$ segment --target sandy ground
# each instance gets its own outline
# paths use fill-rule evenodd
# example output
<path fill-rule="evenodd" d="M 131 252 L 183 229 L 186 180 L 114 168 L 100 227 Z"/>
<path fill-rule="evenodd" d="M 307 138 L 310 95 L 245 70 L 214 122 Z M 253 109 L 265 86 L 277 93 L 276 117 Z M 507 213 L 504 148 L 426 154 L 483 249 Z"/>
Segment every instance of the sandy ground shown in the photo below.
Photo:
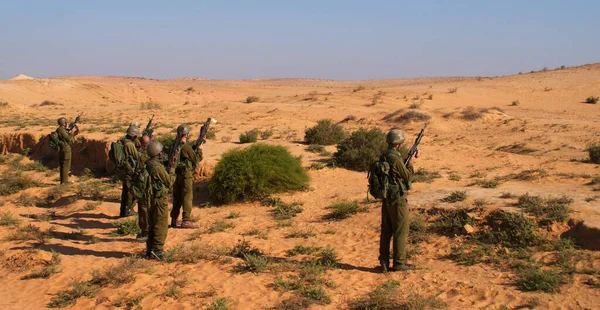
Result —
<path fill-rule="evenodd" d="M 342 82 L 325 80 L 291 79 L 228 81 L 184 79 L 162 81 L 137 78 L 109 77 L 70 77 L 0 81 L 0 100 L 9 104 L 1 108 L 0 134 L 17 133 L 48 134 L 54 127 L 59 116 L 70 118 L 83 111 L 82 136 L 109 141 L 121 136 L 129 122 L 145 123 L 153 113 L 158 124 L 157 135 L 170 134 L 179 123 L 191 122 L 195 133 L 207 117 L 217 118 L 217 138 L 205 145 L 205 160 L 213 164 L 229 149 L 243 147 L 237 143 L 239 134 L 250 129 L 271 130 L 275 134 L 265 142 L 284 145 L 295 155 L 303 155 L 303 166 L 329 159 L 306 151 L 306 145 L 301 144 L 305 129 L 324 117 L 339 121 L 351 115 L 356 119 L 342 123 L 346 129 L 380 127 L 383 131 L 399 125 L 413 139 L 424 122 L 392 123 L 382 119 L 387 115 L 424 99 L 418 110 L 432 117 L 415 166 L 442 173 L 433 183 L 416 183 L 408 201 L 413 209 L 450 205 L 439 200 L 455 190 L 467 190 L 468 202 L 483 198 L 489 203 L 485 208 L 506 207 L 507 201 L 498 197 L 504 192 L 522 194 L 527 192 L 544 196 L 567 195 L 574 199 L 572 219 L 600 223 L 600 194 L 587 184 L 592 176 L 600 175 L 599 165 L 587 163 L 586 145 L 600 137 L 600 105 L 582 103 L 587 97 L 600 95 L 600 64 L 495 78 L 445 78 Z M 216 208 L 200 208 L 201 196 L 193 213 L 202 227 L 198 230 L 169 230 L 167 248 L 190 243 L 191 238 L 209 246 L 231 248 L 249 229 L 258 228 L 264 236 L 245 236 L 246 240 L 270 256 L 284 258 L 287 250 L 299 244 L 334 247 L 344 268 L 327 271 L 326 277 L 338 285 L 326 289 L 333 301 L 328 305 L 312 305 L 314 309 L 339 309 L 390 279 L 398 280 L 402 291 L 437 297 L 446 302 L 451 309 L 495 309 L 503 305 L 516 309 L 534 297 L 539 298 L 541 309 L 600 309 L 599 289 L 585 285 L 585 275 L 577 275 L 556 294 L 520 292 L 512 283 L 514 273 L 484 265 L 464 267 L 444 258 L 455 239 L 434 236 L 420 246 L 422 253 L 413 259 L 419 268 L 414 272 L 383 274 L 376 272 L 380 214 L 378 204 L 368 204 L 369 210 L 342 221 L 323 221 L 328 206 L 340 201 L 363 200 L 366 195 L 366 174 L 338 168 L 326 168 L 321 170 L 309 170 L 312 191 L 279 195 L 283 201 L 302 201 L 304 210 L 293 221 L 293 227 L 278 227 L 268 209 L 257 203 L 238 203 Z M 45 307 L 54 295 L 66 289 L 73 279 L 88 280 L 94 271 L 122 262 L 126 256 L 144 253 L 144 244 L 136 242 L 134 236 L 118 237 L 111 235 L 120 204 L 113 199 L 102 199 L 95 209 L 86 211 L 86 200 L 68 201 L 48 208 L 18 206 L 14 201 L 21 193 L 3 197 L 2 212 L 8 211 L 43 229 L 53 226 L 56 232 L 70 233 L 85 229 L 84 239 L 52 238 L 43 245 L 8 241 L 0 243 L 3 265 L 0 271 L 0 309 L 36 309 Z M 94 298 L 78 298 L 76 309 L 114 308 L 120 301 L 140 295 L 142 308 L 196 309 L 208 305 L 219 297 L 229 297 L 231 309 L 261 309 L 273 307 L 292 293 L 275 289 L 273 282 L 287 272 L 273 271 L 258 274 L 231 272 L 239 259 L 185 264 L 150 262 L 145 271 L 136 272 L 135 281 L 116 287 L 103 287 Z M 478 172 L 491 178 L 529 169 L 544 169 L 549 175 L 534 181 L 511 180 L 491 189 L 472 186 L 472 174 Z M 51 250 L 61 253 L 63 270 L 47 279 L 21 279 L 51 257 Z M 57 181 L 57 174 L 26 172 L 46 186 L 24 191 L 41 199 Z M 236 226 L 223 232 L 208 234 L 206 229 L 232 212 L 239 212 L 239 218 L 227 220 Z M 476 109 L 498 107 L 478 120 L 464 120 L 459 113 L 470 106 Z M 170 297 L 165 294 L 171 282 L 182 275 L 190 279 L 178 296 Z M 311 229 L 317 235 L 307 239 L 285 238 L 291 230 Z M 46 222 L 24 217 L 29 214 L 44 214 L 50 211 L 55 215 Z M 515 145 L 530 150 L 521 154 L 498 149 Z M 159 103 L 159 109 L 147 110 L 139 108 L 143 102 Z M 0 238 L 6 238 L 15 228 L 0 226 Z M 247 96 L 260 96 L 260 102 L 244 103 Z M 462 177 L 457 182 L 447 178 L 453 173 Z M 55 101 L 58 105 L 39 105 L 44 100 Z M 76 184 L 62 197 L 73 196 Z M 593 268 L 600 268 L 600 263 L 591 261 Z M 82 177 L 74 177 L 75 182 L 83 182 Z M 214 294 L 199 294 L 214 289 Z"/>

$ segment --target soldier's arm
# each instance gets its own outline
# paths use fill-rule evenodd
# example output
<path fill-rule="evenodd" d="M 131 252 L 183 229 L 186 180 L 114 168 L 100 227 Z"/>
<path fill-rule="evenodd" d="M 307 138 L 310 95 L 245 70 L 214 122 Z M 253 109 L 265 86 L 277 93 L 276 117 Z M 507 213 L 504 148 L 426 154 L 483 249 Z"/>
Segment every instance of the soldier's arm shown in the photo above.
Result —
<path fill-rule="evenodd" d="M 408 189 L 412 188 L 411 187 L 412 180 L 413 174 L 405 165 L 401 156 L 395 162 L 395 166 L 396 170 L 399 174 L 402 179 L 407 186 Z"/>
<path fill-rule="evenodd" d="M 72 135 L 67 132 L 67 130 L 62 127 L 58 129 L 58 132 L 59 136 L 62 140 L 68 142 L 66 143 L 72 144 L 74 141 L 74 139 Z"/>
<path fill-rule="evenodd" d="M 133 142 L 129 142 L 125 144 L 125 152 L 127 156 L 137 161 L 139 161 L 139 154 L 137 149 L 134 143 Z"/>
<path fill-rule="evenodd" d="M 172 186 L 173 180 L 171 176 L 172 175 L 169 175 L 165 169 L 159 169 L 158 172 L 158 177 L 163 184 L 167 187 L 169 188 Z"/>
<path fill-rule="evenodd" d="M 199 162 L 202 158 L 202 152 L 200 148 L 200 154 L 198 154 L 198 149 L 195 153 L 192 146 L 190 145 L 185 145 L 181 152 L 182 156 L 183 157 L 189 159 L 194 165 Z"/>

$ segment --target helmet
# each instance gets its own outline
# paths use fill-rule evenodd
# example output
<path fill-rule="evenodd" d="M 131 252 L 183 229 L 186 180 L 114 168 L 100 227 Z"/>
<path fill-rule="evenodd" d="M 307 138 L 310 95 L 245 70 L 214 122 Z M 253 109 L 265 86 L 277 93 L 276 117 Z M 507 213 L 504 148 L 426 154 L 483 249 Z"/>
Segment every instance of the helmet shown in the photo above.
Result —
<path fill-rule="evenodd" d="M 180 124 L 182 125 L 178 126 L 177 131 L 178 135 L 180 135 L 180 136 L 188 134 L 191 130 L 190 126 L 186 124 Z"/>
<path fill-rule="evenodd" d="M 131 137 L 135 137 L 139 136 L 139 128 L 137 126 L 131 125 L 128 128 L 126 133 Z"/>
<path fill-rule="evenodd" d="M 58 123 L 61 127 L 62 126 L 66 125 L 67 121 L 68 120 L 64 117 L 62 117 L 58 119 Z"/>
<path fill-rule="evenodd" d="M 155 157 L 159 155 L 163 150 L 163 146 L 160 142 L 156 141 L 152 141 L 147 147 L 147 152 L 148 156 L 153 157 Z"/>
<path fill-rule="evenodd" d="M 403 143 L 405 140 L 404 134 L 400 129 L 394 128 L 388 132 L 388 133 L 386 137 L 386 142 L 389 144 L 399 145 Z"/>

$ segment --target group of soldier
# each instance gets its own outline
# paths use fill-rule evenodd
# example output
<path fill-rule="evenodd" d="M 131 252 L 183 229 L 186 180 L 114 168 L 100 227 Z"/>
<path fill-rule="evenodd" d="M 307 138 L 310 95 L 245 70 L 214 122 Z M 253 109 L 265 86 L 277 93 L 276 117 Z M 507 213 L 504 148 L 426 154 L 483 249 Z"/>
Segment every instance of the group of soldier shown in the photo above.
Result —
<path fill-rule="evenodd" d="M 201 146 L 196 147 L 187 141 L 191 130 L 190 125 L 182 124 L 177 128 L 178 150 L 178 156 L 171 161 L 164 161 L 164 147 L 159 141 L 152 141 L 150 136 L 141 131 L 138 124 L 132 123 L 128 128 L 124 137 L 117 142 L 122 144 L 124 155 L 123 163 L 116 171 L 122 182 L 120 217 L 138 216 L 141 232 L 135 237 L 141 241 L 147 241 L 146 257 L 152 259 L 162 259 L 164 255 L 163 249 L 169 226 L 173 228 L 198 228 L 191 218 L 193 194 L 193 175 L 198 163 L 203 159 Z M 70 183 L 68 179 L 71 165 L 71 146 L 75 141 L 74 137 L 80 132 L 76 126 L 69 129 L 66 118 L 59 118 L 58 122 L 59 126 L 57 132 L 60 140 L 59 147 L 60 184 Z M 140 197 L 134 197 L 132 189 L 135 174 L 144 170 L 148 173 L 148 185 L 144 195 Z M 168 196 L 172 191 L 173 205 L 170 213 Z M 138 208 L 138 213 L 132 211 L 133 207 L 137 202 Z M 182 212 L 182 220 L 178 219 Z M 169 224 L 169 215 L 171 220 Z"/>
<path fill-rule="evenodd" d="M 120 140 L 123 145 L 125 156 L 125 163 L 120 173 L 123 184 L 121 200 L 120 217 L 127 217 L 137 214 L 131 210 L 136 200 L 132 193 L 132 183 L 134 172 L 145 168 L 149 175 L 149 184 L 148 195 L 141 199 L 137 199 L 139 223 L 142 232 L 136 238 L 146 241 L 147 247 L 146 258 L 160 259 L 164 257 L 163 248 L 169 226 L 168 194 L 172 191 L 173 205 L 170 215 L 171 219 L 170 228 L 197 228 L 191 217 L 193 193 L 193 172 L 202 158 L 202 150 L 199 144 L 196 150 L 187 140 L 191 129 L 186 123 L 177 127 L 179 154 L 175 165 L 163 160 L 163 145 L 157 141 L 151 141 L 150 137 L 140 132 L 139 124 L 130 124 L 125 137 Z M 410 189 L 413 172 L 412 166 L 405 165 L 406 155 L 399 152 L 404 145 L 405 139 L 403 132 L 398 129 L 392 129 L 386 136 L 388 147 L 382 157 L 389 165 L 389 187 L 387 196 L 383 199 L 382 208 L 379 256 L 380 267 L 383 272 L 413 270 L 414 266 L 407 263 L 406 246 L 410 222 L 407 195 Z M 60 118 L 57 132 L 62 141 L 60 149 L 60 183 L 67 183 L 71 160 L 71 151 L 70 146 L 79 131 L 76 126 L 68 131 L 66 118 Z M 393 265 L 390 267 L 390 243 L 393 237 Z M 183 207 L 182 221 L 177 220 Z"/>

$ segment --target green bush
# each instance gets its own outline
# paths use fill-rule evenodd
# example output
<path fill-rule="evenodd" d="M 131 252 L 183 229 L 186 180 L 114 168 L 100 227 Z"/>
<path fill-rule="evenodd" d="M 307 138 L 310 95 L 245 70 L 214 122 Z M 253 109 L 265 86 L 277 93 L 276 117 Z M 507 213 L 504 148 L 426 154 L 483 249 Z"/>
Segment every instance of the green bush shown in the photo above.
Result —
<path fill-rule="evenodd" d="M 369 130 L 360 127 L 358 130 L 354 132 L 346 139 L 341 142 L 337 145 L 337 151 L 334 155 L 334 161 L 336 165 L 352 170 L 359 171 L 367 171 L 370 167 L 372 163 L 376 161 L 387 148 L 386 138 L 385 134 L 380 129 L 376 128 Z"/>
<path fill-rule="evenodd" d="M 516 284 L 519 289 L 523 291 L 541 291 L 549 293 L 553 293 L 560 292 L 560 285 L 565 282 L 565 277 L 557 272 L 550 270 L 541 270 L 540 268 L 533 266 L 528 266 L 518 270 Z"/>
<path fill-rule="evenodd" d="M 215 168 L 213 176 L 208 184 L 208 194 L 215 202 L 227 203 L 239 200 L 247 200 L 258 199 L 275 193 L 296 190 L 301 190 L 307 187 L 309 180 L 307 173 L 301 165 L 301 160 L 292 156 L 287 149 L 281 146 L 270 145 L 259 143 L 242 150 L 237 149 L 226 152 Z"/>
<path fill-rule="evenodd" d="M 333 123 L 332 119 L 324 119 L 318 121 L 316 126 L 306 129 L 305 134 L 305 140 L 307 144 L 326 145 L 331 145 L 336 144 L 343 140 L 346 136 L 346 133 L 341 125 Z"/>
<path fill-rule="evenodd" d="M 479 241 L 491 244 L 499 244 L 511 248 L 523 248 L 536 245 L 540 237 L 534 231 L 536 227 L 535 223 L 530 220 L 519 213 L 513 213 L 501 210 L 495 210 L 486 217 L 486 224 L 488 228 L 477 233 L 476 237 Z"/>
<path fill-rule="evenodd" d="M 357 201 L 353 201 L 351 202 L 340 202 L 333 205 L 328 208 L 333 210 L 323 218 L 325 219 L 338 220 L 344 219 L 349 217 L 360 212 L 367 212 L 369 211 L 368 207 L 360 207 Z"/>
<path fill-rule="evenodd" d="M 589 158 L 591 162 L 596 164 L 600 164 L 600 143 L 591 143 L 586 149 L 589 155 Z"/>
<path fill-rule="evenodd" d="M 467 196 L 467 195 L 466 191 L 454 191 L 446 197 L 442 199 L 443 202 L 447 202 L 451 203 L 458 202 L 466 200 Z"/>
<path fill-rule="evenodd" d="M 566 196 L 545 199 L 538 196 L 532 196 L 527 193 L 526 194 L 519 196 L 516 206 L 524 209 L 532 215 L 540 219 L 540 224 L 550 224 L 556 222 L 564 222 L 568 220 L 570 210 L 568 206 L 574 201 Z"/>
<path fill-rule="evenodd" d="M 33 180 L 29 177 L 23 174 L 19 171 L 14 173 L 9 171 L 5 171 L 0 177 L 0 196 L 4 196 L 11 195 L 25 189 L 35 187 L 40 185 L 39 183 Z"/>
<path fill-rule="evenodd" d="M 247 131 L 244 133 L 240 134 L 239 139 L 241 144 L 242 143 L 252 143 L 257 142 L 259 133 L 259 131 L 255 129 L 249 131 Z"/>
<path fill-rule="evenodd" d="M 466 224 L 471 224 L 474 222 L 469 214 L 469 210 L 463 207 L 459 207 L 451 210 L 442 210 L 439 217 L 433 222 L 432 226 L 433 230 L 441 234 L 451 235 L 460 234 Z"/>
<path fill-rule="evenodd" d="M 117 228 L 117 229 L 115 233 L 117 235 L 125 236 L 123 235 L 135 235 L 140 234 L 141 230 L 138 225 L 138 221 L 136 217 L 131 219 L 126 219 L 122 220 L 112 223 L 113 227 Z"/>

